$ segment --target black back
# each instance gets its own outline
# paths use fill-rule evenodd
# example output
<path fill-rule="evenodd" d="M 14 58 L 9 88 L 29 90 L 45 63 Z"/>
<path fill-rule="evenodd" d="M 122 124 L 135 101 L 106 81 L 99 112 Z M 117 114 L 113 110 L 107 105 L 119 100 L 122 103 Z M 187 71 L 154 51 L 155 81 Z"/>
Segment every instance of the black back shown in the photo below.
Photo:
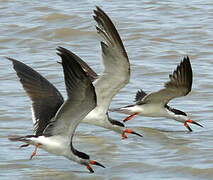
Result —
<path fill-rule="evenodd" d="M 173 108 L 169 107 L 171 106 L 165 105 L 165 108 L 169 109 L 168 110 L 173 112 L 174 114 L 179 115 L 187 116 L 188 115 L 184 112 L 180 110 Z"/>

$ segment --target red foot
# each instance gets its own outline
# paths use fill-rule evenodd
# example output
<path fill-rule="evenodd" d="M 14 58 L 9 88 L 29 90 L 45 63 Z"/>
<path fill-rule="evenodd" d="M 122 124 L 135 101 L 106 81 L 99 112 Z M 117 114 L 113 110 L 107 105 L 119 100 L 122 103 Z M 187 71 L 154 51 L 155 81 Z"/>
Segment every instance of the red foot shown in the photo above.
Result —
<path fill-rule="evenodd" d="M 30 160 L 32 160 L 32 159 L 36 154 L 37 149 L 33 151 L 30 157 Z"/>
<path fill-rule="evenodd" d="M 30 161 L 37 153 L 37 150 L 39 147 L 40 146 L 43 144 L 37 144 L 36 143 L 35 148 L 30 157 Z"/>
<path fill-rule="evenodd" d="M 122 121 L 125 122 L 132 119 L 133 118 L 140 113 L 137 113 L 139 112 L 135 113 L 127 117 Z"/>

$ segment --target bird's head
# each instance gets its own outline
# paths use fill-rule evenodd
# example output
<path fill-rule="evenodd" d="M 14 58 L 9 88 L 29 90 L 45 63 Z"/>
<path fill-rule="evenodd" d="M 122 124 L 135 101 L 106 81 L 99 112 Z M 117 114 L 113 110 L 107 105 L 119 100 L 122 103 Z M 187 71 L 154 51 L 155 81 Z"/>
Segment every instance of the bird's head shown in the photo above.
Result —
<path fill-rule="evenodd" d="M 108 127 L 107 125 L 107 128 L 112 130 L 113 131 L 117 132 L 117 133 L 121 134 L 122 139 L 126 139 L 127 137 L 126 133 L 131 134 L 137 135 L 138 136 L 143 137 L 142 135 L 136 132 L 129 128 L 126 128 L 124 123 L 121 122 L 113 119 L 108 116 L 107 122 L 108 121 L 111 123 L 109 124 L 107 123 Z"/>
<path fill-rule="evenodd" d="M 91 166 L 92 165 L 94 165 L 99 166 L 104 168 L 106 167 L 96 161 L 88 159 L 81 159 L 80 162 L 81 164 L 86 166 L 86 168 L 91 172 L 89 173 L 94 173 L 94 171 Z"/>
<path fill-rule="evenodd" d="M 75 157 L 75 161 L 79 162 L 78 163 L 83 165 L 87 167 L 86 168 L 91 172 L 89 173 L 94 173 L 94 171 L 91 166 L 91 165 L 95 165 L 100 166 L 104 168 L 106 167 L 101 164 L 93 160 L 90 160 L 90 156 L 83 152 L 81 152 L 77 150 L 72 147 L 72 152 L 74 153 Z"/>
<path fill-rule="evenodd" d="M 174 119 L 185 124 L 183 125 L 191 132 L 192 130 L 188 124 L 189 123 L 194 124 L 201 127 L 204 127 L 195 121 L 189 118 L 185 112 L 175 109 L 171 108 L 169 109 L 173 114 L 173 119 Z"/>
<path fill-rule="evenodd" d="M 71 152 L 69 156 L 67 156 L 67 158 L 72 160 L 76 162 L 85 166 L 86 166 L 86 168 L 91 172 L 89 173 L 94 173 L 94 171 L 91 166 L 91 165 L 95 165 L 100 166 L 104 168 L 106 168 L 103 165 L 95 161 L 91 160 L 90 161 L 90 156 L 83 152 L 79 151 L 73 147 L 72 143 L 72 141 L 70 145 L 71 149 Z"/>

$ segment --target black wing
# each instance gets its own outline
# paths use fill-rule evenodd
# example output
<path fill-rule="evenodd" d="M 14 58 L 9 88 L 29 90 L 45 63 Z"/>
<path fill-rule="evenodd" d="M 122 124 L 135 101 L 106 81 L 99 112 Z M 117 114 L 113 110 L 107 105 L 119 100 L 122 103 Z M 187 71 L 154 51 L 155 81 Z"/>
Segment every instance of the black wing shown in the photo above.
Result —
<path fill-rule="evenodd" d="M 64 101 L 62 96 L 60 92 L 46 79 L 37 72 L 30 67 L 21 62 L 11 58 L 6 58 L 9 60 L 13 63 L 13 67 L 17 74 L 24 89 L 30 98 L 32 102 L 32 116 L 34 125 L 35 135 L 40 136 L 38 135 L 42 135 L 43 132 L 46 127 L 50 121 L 55 115 L 58 110 L 63 103 Z"/>
<path fill-rule="evenodd" d="M 193 76 L 190 61 L 188 57 L 184 57 L 180 64 L 181 65 L 178 65 L 176 69 L 173 73 L 173 74 L 169 76 L 170 80 L 171 81 L 166 82 L 164 86 L 166 87 L 156 92 L 151 93 L 147 95 L 142 99 L 143 103 L 148 103 L 150 102 L 155 103 L 159 103 L 163 105 L 163 106 L 167 104 L 171 99 L 183 96 L 186 96 L 191 90 Z"/>
<path fill-rule="evenodd" d="M 79 64 L 84 71 L 89 77 L 91 81 L 93 81 L 97 79 L 98 77 L 98 76 L 94 70 L 84 61 L 78 56 L 69 50 L 62 47 L 59 47 L 59 48 L 74 58 Z"/>
<path fill-rule="evenodd" d="M 135 102 L 141 101 L 147 94 L 146 92 L 145 92 L 141 89 L 137 91 L 135 98 Z"/>
<path fill-rule="evenodd" d="M 76 128 L 81 121 L 91 110 L 95 108 L 96 104 L 96 96 L 94 87 L 90 79 L 86 74 L 78 63 L 78 62 L 74 60 L 67 51 L 60 47 L 56 49 L 60 52 L 56 53 L 61 57 L 64 74 L 65 83 L 67 92 L 68 98 L 61 107 L 54 118 L 44 131 L 44 136 L 50 136 L 57 135 L 64 136 L 65 139 L 69 138 L 72 139 Z M 72 147 L 72 140 L 71 145 Z"/>

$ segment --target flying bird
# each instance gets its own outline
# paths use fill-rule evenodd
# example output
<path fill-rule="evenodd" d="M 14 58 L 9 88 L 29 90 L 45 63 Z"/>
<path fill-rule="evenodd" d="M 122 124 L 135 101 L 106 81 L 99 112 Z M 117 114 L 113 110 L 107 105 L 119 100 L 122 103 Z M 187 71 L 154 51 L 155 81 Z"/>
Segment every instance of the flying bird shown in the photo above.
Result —
<path fill-rule="evenodd" d="M 121 39 L 114 25 L 110 19 L 104 11 L 98 7 L 94 12 L 95 13 L 94 18 L 97 23 L 98 24 L 96 28 L 98 33 L 103 38 L 104 42 L 101 42 L 103 65 L 104 63 L 104 71 L 101 75 L 97 75 L 88 64 L 75 54 L 67 49 L 60 47 L 61 50 L 65 53 L 71 58 L 75 60 L 80 64 L 83 69 L 93 82 L 95 89 L 97 97 L 97 105 L 95 109 L 84 118 L 82 122 L 102 127 L 120 133 L 123 139 L 127 137 L 126 133 L 134 134 L 138 136 L 143 136 L 129 128 L 126 128 L 124 124 L 121 122 L 111 118 L 108 113 L 108 109 L 112 99 L 120 90 L 123 87 L 129 82 L 130 76 L 130 67 L 129 60 Z M 52 85 L 52 94 L 51 98 L 54 99 L 50 105 L 50 106 L 54 106 L 54 110 L 57 111 L 57 110 L 63 102 L 62 96 L 58 90 Z M 31 91 L 38 86 L 38 83 L 32 83 L 30 87 L 28 87 Z M 42 90 L 44 94 L 49 94 L 49 89 L 43 89 Z M 32 76 L 31 71 L 27 71 L 28 75 L 26 76 Z M 45 81 L 47 84 L 51 84 L 49 82 Z M 23 148 L 26 145 L 22 145 Z M 55 113 L 53 112 L 50 116 Z M 30 97 L 32 101 L 34 100 Z"/>
<path fill-rule="evenodd" d="M 190 61 L 189 57 L 184 57 L 183 60 L 177 67 L 173 74 L 169 75 L 170 81 L 166 82 L 163 89 L 156 92 L 153 92 L 148 94 L 142 90 L 137 91 L 135 99 L 136 103 L 134 104 L 119 108 L 110 109 L 110 111 L 118 112 L 131 115 L 122 120 L 125 122 L 131 119 L 137 115 L 145 116 L 150 117 L 164 117 L 173 119 L 185 124 L 184 125 L 189 131 L 193 131 L 192 130 L 187 123 L 191 123 L 203 127 L 203 126 L 189 118 L 186 113 L 180 110 L 170 107 L 168 104 L 169 101 L 175 98 L 185 96 L 191 91 L 193 75 Z"/>
<path fill-rule="evenodd" d="M 104 66 L 104 71 L 101 75 L 97 76 L 93 84 L 94 85 L 97 97 L 97 106 L 84 118 L 82 122 L 91 124 L 103 127 L 117 132 L 121 134 L 123 138 L 127 138 L 126 133 L 136 134 L 134 135 L 143 136 L 130 129 L 124 127 L 126 126 L 122 123 L 109 117 L 108 109 L 113 97 L 129 82 L 130 76 L 130 66 L 128 57 L 125 49 L 119 34 L 114 25 L 109 17 L 103 10 L 96 6 L 96 10 L 94 10 L 94 18 L 97 23 L 96 29 L 98 33 L 103 39 L 103 41 L 101 41 L 102 57 L 103 62 Z M 69 51 L 70 56 L 77 61 L 80 59 L 83 61 L 80 57 Z"/>
<path fill-rule="evenodd" d="M 77 127 L 82 120 L 90 111 L 96 107 L 97 103 L 95 91 L 91 81 L 79 64 L 64 53 L 63 49 L 59 48 L 57 54 L 61 57 L 64 74 L 64 78 L 65 82 L 68 99 L 64 102 L 62 96 L 56 88 L 37 72 L 28 66 L 12 58 L 8 58 L 12 63 L 23 86 L 32 101 L 32 109 L 35 133 L 34 135 L 20 136 L 10 136 L 8 140 L 15 141 L 19 141 L 27 143 L 25 146 L 29 144 L 36 147 L 34 152 L 32 153 L 31 158 L 36 155 L 37 148 L 41 148 L 50 153 L 62 156 L 85 166 L 92 173 L 94 172 L 91 165 L 97 165 L 103 167 L 103 165 L 90 159 L 89 155 L 74 148 L 72 140 Z"/>

